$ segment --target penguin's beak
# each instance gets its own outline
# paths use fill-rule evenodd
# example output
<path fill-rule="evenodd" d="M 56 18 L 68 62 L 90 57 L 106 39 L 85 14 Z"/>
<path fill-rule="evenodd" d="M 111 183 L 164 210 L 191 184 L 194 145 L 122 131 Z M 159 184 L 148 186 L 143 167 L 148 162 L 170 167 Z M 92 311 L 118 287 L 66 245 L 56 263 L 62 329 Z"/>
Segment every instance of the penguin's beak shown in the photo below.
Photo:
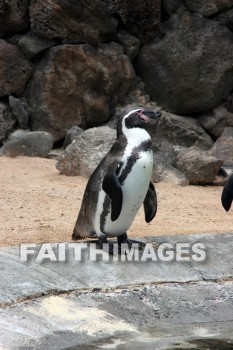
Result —
<path fill-rule="evenodd" d="M 152 120 L 154 120 L 162 116 L 162 113 L 159 111 L 146 110 L 142 110 L 140 118 L 147 122 L 148 121 L 151 119 Z"/>

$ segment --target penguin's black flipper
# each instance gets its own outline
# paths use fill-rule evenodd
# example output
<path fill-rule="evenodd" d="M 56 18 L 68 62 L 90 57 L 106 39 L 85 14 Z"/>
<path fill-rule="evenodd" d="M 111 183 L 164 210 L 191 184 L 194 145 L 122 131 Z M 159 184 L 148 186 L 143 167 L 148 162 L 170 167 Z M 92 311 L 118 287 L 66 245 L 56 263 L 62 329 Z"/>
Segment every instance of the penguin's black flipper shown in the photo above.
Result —
<path fill-rule="evenodd" d="M 228 211 L 231 207 L 231 206 L 233 199 L 233 174 L 232 174 L 227 181 L 223 189 L 221 198 L 222 204 L 225 210 Z"/>
<path fill-rule="evenodd" d="M 154 186 L 152 182 L 150 182 L 148 190 L 143 204 L 144 204 L 145 220 L 148 224 L 151 220 L 152 221 L 156 214 L 157 210 L 157 197 L 156 192 Z"/>
<path fill-rule="evenodd" d="M 123 199 L 123 195 L 121 186 L 118 178 L 116 172 L 118 169 L 118 165 L 117 165 L 112 168 L 112 171 L 105 175 L 103 180 L 102 187 L 111 200 L 111 220 L 113 221 L 117 220 L 121 212 Z"/>

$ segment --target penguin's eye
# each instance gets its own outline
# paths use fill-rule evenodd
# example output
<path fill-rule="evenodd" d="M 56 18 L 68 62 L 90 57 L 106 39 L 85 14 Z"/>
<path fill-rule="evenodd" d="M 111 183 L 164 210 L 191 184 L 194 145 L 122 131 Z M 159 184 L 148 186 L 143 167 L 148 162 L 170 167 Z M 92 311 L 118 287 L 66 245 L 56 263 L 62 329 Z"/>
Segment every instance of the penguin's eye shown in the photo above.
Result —
<path fill-rule="evenodd" d="M 136 112 L 132 115 L 136 117 L 140 117 L 142 112 L 141 110 Z"/>

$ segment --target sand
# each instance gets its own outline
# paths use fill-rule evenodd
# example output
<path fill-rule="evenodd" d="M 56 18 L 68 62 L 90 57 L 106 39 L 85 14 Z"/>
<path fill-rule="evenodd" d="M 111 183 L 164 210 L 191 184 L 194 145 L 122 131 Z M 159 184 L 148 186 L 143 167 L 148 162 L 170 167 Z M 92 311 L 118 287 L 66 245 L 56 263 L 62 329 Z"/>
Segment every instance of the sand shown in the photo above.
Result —
<path fill-rule="evenodd" d="M 16 245 L 20 243 L 65 242 L 70 241 L 73 229 L 78 213 L 87 180 L 81 177 L 69 177 L 59 174 L 55 167 L 56 161 L 48 159 L 21 157 L 14 158 L 0 157 L 0 183 L 1 187 L 0 198 L 1 215 L 0 220 L 0 246 Z M 137 215 L 133 224 L 128 232 L 130 237 L 162 236 L 166 235 L 233 232 L 233 208 L 227 214 L 221 206 L 221 197 L 222 187 L 207 186 L 203 187 L 195 186 L 187 186 L 183 187 L 168 183 L 157 183 L 156 187 L 158 199 L 158 212 L 152 223 L 148 224 L 144 221 L 144 214 L 142 208 Z"/>

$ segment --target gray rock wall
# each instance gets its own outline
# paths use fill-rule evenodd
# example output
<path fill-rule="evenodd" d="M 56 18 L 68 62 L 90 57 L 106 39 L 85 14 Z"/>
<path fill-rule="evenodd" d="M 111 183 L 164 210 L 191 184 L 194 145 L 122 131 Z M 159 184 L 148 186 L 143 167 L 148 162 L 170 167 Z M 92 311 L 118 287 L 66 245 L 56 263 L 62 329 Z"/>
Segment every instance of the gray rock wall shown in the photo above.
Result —
<path fill-rule="evenodd" d="M 233 159 L 225 159 L 232 154 L 232 143 L 229 137 L 224 141 L 225 152 L 215 151 L 221 146 L 221 138 L 225 129 L 233 126 L 233 0 L 153 0 L 146 1 L 106 0 L 48 0 L 14 1 L 2 0 L 0 9 L 0 147 L 5 145 L 13 132 L 17 129 L 26 129 L 25 138 L 35 131 L 49 132 L 52 140 L 62 142 L 70 128 L 77 127 L 84 129 L 106 125 L 114 128 L 120 114 L 126 107 L 138 105 L 162 109 L 163 116 L 157 126 L 150 130 L 153 141 L 155 157 L 160 163 L 159 180 L 177 178 L 180 173 L 181 178 L 180 182 L 186 182 L 184 170 L 188 165 L 177 166 L 180 162 L 179 153 L 194 154 L 191 147 L 196 147 L 205 152 L 205 157 L 216 157 L 215 166 L 210 178 L 207 171 L 206 183 L 212 182 L 213 177 L 219 173 L 219 164 L 233 164 Z M 176 149 L 172 157 L 166 155 L 166 149 Z M 170 145 L 162 152 L 164 144 Z M 182 157 L 183 164 L 188 157 Z M 204 164 L 212 164 L 211 160 Z"/>

